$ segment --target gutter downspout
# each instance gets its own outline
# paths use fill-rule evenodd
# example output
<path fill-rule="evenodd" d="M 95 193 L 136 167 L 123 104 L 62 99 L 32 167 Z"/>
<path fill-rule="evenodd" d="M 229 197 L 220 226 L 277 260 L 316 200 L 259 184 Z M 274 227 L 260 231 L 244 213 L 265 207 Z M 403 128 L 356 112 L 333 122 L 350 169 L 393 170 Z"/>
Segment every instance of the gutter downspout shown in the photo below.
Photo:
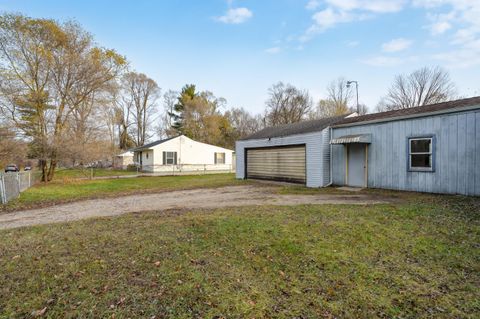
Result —
<path fill-rule="evenodd" d="M 330 140 L 332 136 L 332 127 L 329 127 L 329 145 L 330 149 L 329 168 L 329 183 L 323 187 L 328 187 L 332 185 L 333 183 L 332 170 L 333 172 L 332 165 L 332 145 L 330 142 Z"/>

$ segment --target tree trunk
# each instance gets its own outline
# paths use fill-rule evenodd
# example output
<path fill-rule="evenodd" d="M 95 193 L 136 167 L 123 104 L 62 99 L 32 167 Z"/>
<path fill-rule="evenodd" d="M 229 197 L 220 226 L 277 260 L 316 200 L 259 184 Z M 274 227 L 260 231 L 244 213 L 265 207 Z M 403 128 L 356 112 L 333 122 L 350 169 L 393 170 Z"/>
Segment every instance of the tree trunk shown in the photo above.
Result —
<path fill-rule="evenodd" d="M 47 182 L 47 161 L 43 159 L 41 159 L 40 162 L 40 166 L 42 173 L 41 181 L 43 182 Z"/>
<path fill-rule="evenodd" d="M 47 179 L 48 181 L 52 181 L 54 176 L 54 174 L 57 164 L 57 160 L 54 158 L 53 157 L 50 161 L 50 164 L 48 172 Z"/>

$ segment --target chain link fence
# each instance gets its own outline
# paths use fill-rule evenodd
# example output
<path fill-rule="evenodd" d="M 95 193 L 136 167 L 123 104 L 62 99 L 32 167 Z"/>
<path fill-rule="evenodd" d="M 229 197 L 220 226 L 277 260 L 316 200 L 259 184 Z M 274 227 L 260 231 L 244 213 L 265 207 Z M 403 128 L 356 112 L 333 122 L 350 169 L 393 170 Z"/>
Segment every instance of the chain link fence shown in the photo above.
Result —
<path fill-rule="evenodd" d="M 234 166 L 229 164 L 176 164 L 174 165 L 145 165 L 137 166 L 139 171 L 145 173 L 152 173 L 156 175 L 194 175 L 207 174 L 230 173 L 235 172 Z"/>
<path fill-rule="evenodd" d="M 33 185 L 35 179 L 31 172 L 21 172 L 15 173 L 0 173 L 0 204 L 6 204 L 11 200 L 19 197 L 20 193 L 24 191 Z"/>

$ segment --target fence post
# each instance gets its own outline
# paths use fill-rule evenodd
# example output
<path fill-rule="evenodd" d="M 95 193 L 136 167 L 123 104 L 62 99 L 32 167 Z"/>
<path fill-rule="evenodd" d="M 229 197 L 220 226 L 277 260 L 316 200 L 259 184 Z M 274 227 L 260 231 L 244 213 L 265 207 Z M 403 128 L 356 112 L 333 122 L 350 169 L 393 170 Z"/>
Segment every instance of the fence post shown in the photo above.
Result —
<path fill-rule="evenodd" d="M 20 195 L 21 190 L 20 183 L 20 172 L 17 172 L 16 179 L 17 191 L 19 197 Z"/>
<path fill-rule="evenodd" d="M 29 171 L 28 174 L 28 182 L 29 180 L 28 186 L 30 189 L 31 185 L 31 171 Z"/>
<path fill-rule="evenodd" d="M 0 203 L 2 204 L 6 204 L 6 196 L 4 192 L 5 187 L 3 174 L 0 174 Z"/>

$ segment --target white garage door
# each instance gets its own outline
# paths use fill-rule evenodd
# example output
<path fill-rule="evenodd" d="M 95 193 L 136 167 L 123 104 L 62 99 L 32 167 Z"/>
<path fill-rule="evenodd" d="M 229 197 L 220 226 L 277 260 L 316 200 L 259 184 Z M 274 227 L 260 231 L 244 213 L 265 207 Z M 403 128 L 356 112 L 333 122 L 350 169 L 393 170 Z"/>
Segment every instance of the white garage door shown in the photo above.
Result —
<path fill-rule="evenodd" d="M 301 183 L 305 184 L 306 180 L 306 158 L 305 145 L 300 146 L 278 147 L 251 149 L 246 149 L 246 174 L 247 178 L 274 180 Z"/>

